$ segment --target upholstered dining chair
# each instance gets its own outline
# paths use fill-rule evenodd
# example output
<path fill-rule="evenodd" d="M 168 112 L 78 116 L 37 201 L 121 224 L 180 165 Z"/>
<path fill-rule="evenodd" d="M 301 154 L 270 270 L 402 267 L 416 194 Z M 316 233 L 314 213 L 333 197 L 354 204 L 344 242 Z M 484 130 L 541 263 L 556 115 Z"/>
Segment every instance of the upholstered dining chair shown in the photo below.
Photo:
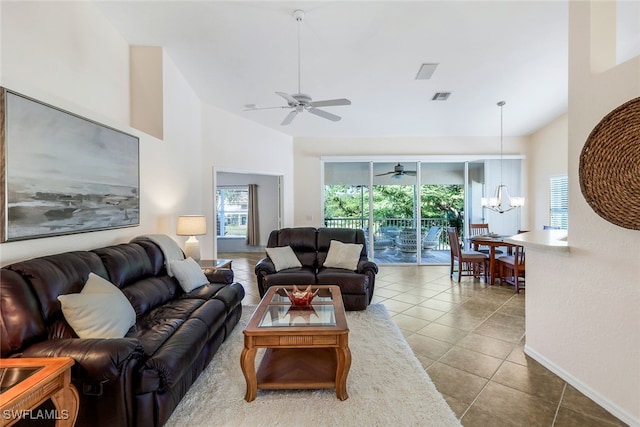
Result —
<path fill-rule="evenodd" d="M 452 227 L 447 227 L 447 234 L 450 242 L 451 254 L 451 260 L 450 277 L 454 277 L 455 265 L 457 262 L 458 280 L 456 281 L 460 282 L 462 276 L 469 276 L 478 277 L 483 273 L 485 281 L 488 281 L 488 264 L 489 262 L 488 255 L 480 252 L 471 250 L 467 251 L 462 249 L 456 228 Z"/>
<path fill-rule="evenodd" d="M 525 279 L 525 250 L 523 246 L 518 245 L 514 247 L 512 255 L 508 255 L 497 258 L 499 275 L 500 277 L 500 283 L 508 283 L 513 285 L 516 293 L 519 293 L 520 289 L 524 283 Z"/>

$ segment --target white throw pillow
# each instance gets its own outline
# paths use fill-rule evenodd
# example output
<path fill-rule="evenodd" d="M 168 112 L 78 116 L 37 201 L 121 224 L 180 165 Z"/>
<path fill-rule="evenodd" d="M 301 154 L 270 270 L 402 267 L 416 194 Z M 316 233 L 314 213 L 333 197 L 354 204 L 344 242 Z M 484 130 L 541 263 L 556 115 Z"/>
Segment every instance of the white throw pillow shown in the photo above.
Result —
<path fill-rule="evenodd" d="M 185 292 L 189 292 L 201 286 L 209 283 L 208 279 L 197 262 L 192 258 L 190 257 L 184 260 L 172 260 L 170 263 L 172 273 L 179 283 Z"/>
<path fill-rule="evenodd" d="M 324 267 L 338 268 L 356 271 L 363 245 L 361 244 L 348 244 L 335 240 L 331 240 L 329 250 L 326 259 L 324 263 Z"/>
<path fill-rule="evenodd" d="M 266 252 L 273 262 L 275 267 L 276 271 L 293 268 L 297 268 L 302 267 L 302 265 L 290 246 L 283 247 L 266 248 Z"/>
<path fill-rule="evenodd" d="M 136 315 L 132 305 L 122 292 L 113 284 L 94 273 L 90 273 L 84 287 L 80 293 L 71 294 L 58 296 L 65 319 L 80 338 L 122 338 L 135 323 Z"/>

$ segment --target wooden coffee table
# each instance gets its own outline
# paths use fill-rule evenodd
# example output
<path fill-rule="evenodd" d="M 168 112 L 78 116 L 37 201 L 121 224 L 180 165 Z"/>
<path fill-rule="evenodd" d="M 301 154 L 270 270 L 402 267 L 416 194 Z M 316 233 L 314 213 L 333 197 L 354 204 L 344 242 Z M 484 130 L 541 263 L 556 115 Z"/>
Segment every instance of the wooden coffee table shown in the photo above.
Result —
<path fill-rule="evenodd" d="M 274 286 L 269 289 L 256 309 L 244 331 L 244 348 L 241 355 L 241 367 L 247 383 L 245 401 L 250 402 L 256 398 L 257 389 L 306 389 L 335 388 L 338 399 L 343 400 L 347 399 L 346 381 L 351 363 L 351 355 L 348 345 L 348 330 L 341 293 L 338 286 L 319 285 L 312 288 L 321 290 L 309 308 L 298 308 L 291 305 L 283 290 L 284 286 Z M 258 348 L 266 348 L 259 368 L 256 373 L 255 359 Z"/>
<path fill-rule="evenodd" d="M 74 425 L 77 417 L 79 406 L 79 395 L 74 385 L 70 383 L 70 370 L 75 361 L 68 357 L 53 357 L 51 358 L 20 358 L 0 359 L 0 426 L 9 426 L 22 419 L 55 419 L 57 427 Z M 39 412 L 36 408 L 50 397 L 54 405 L 56 411 L 52 413 L 45 411 Z"/>

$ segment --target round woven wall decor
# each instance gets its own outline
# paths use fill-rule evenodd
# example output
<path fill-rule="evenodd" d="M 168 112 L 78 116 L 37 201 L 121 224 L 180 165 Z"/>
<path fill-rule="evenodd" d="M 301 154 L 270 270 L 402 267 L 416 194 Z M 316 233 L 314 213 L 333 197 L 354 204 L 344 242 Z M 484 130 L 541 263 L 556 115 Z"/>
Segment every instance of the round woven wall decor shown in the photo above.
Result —
<path fill-rule="evenodd" d="M 640 230 L 640 97 L 625 103 L 606 115 L 591 132 L 581 152 L 579 167 L 579 177 L 581 190 L 588 203 L 597 214 L 609 222 L 628 229 Z"/>

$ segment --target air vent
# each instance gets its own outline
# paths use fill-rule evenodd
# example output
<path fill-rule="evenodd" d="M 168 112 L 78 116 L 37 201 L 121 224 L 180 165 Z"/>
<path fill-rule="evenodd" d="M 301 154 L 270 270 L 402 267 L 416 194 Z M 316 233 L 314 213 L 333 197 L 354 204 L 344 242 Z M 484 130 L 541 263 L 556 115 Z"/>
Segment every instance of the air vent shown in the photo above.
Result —
<path fill-rule="evenodd" d="M 444 101 L 448 99 L 451 94 L 451 92 L 436 92 L 432 98 L 433 101 Z"/>
<path fill-rule="evenodd" d="M 423 80 L 430 79 L 439 64 L 437 63 L 426 63 L 422 64 L 415 78 L 417 80 Z"/>

